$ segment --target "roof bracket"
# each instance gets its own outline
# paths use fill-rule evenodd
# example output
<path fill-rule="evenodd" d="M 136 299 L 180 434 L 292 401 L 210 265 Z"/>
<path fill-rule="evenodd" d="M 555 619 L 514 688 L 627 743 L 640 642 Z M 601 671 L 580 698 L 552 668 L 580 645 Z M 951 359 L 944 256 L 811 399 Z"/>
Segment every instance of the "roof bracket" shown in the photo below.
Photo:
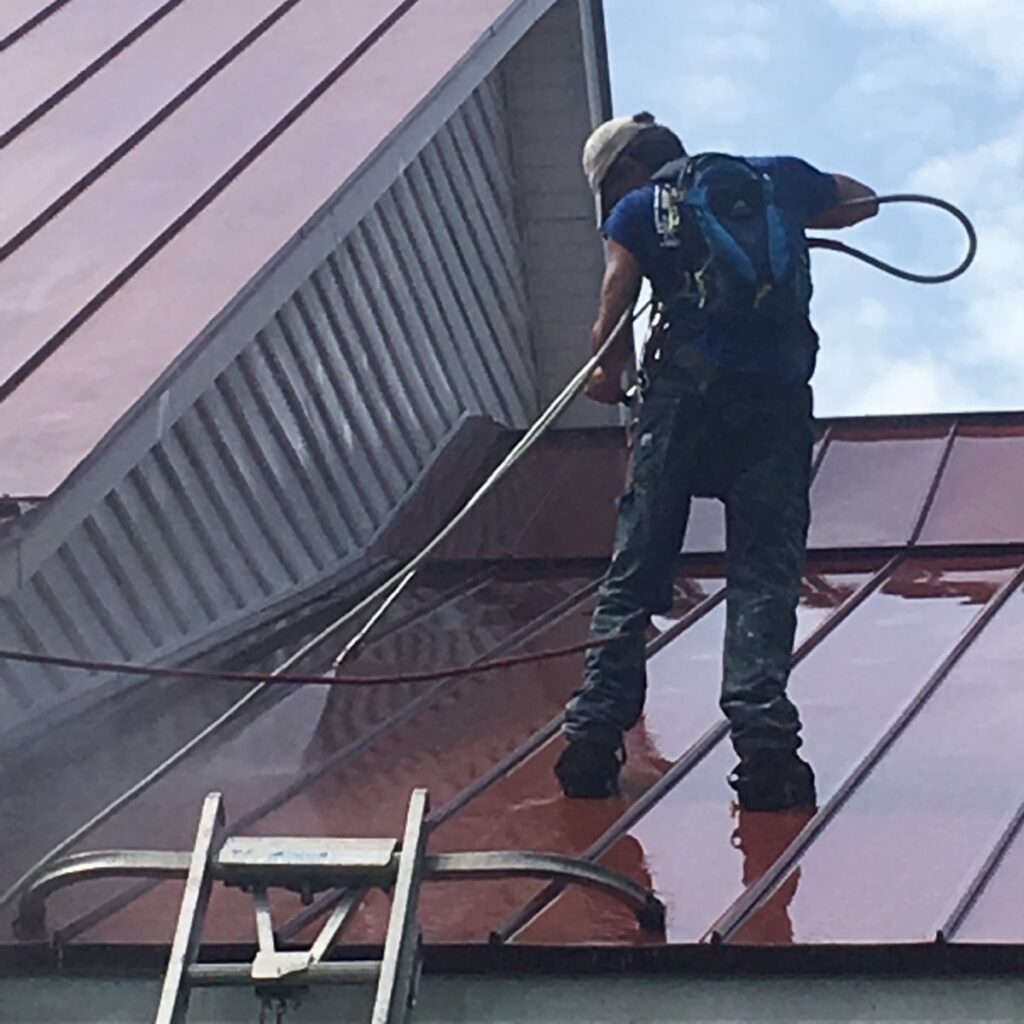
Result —
<path fill-rule="evenodd" d="M 416 910 L 422 882 L 525 877 L 576 884 L 602 891 L 630 905 L 643 929 L 656 932 L 664 929 L 665 907 L 650 890 L 592 863 L 558 855 L 516 851 L 492 851 L 428 854 L 428 791 L 418 788 L 411 795 L 403 839 L 362 839 L 223 836 L 224 816 L 221 794 L 211 792 L 204 802 L 193 851 L 108 851 L 74 855 L 56 863 L 35 878 L 23 891 L 15 930 L 25 938 L 45 933 L 45 905 L 49 895 L 78 882 L 106 878 L 184 879 L 186 883 L 155 1020 L 157 1024 L 185 1024 L 190 989 L 197 986 L 252 985 L 266 1008 L 282 1007 L 308 985 L 376 983 L 377 993 L 372 1018 L 374 1024 L 408 1022 L 422 967 L 422 938 Z M 251 963 L 197 963 L 203 924 L 215 880 L 252 893 L 259 947 Z M 381 960 L 326 962 L 327 955 L 369 890 L 375 888 L 391 892 L 392 907 Z M 340 892 L 312 945 L 306 950 L 279 950 L 269 895 L 270 888 L 288 889 L 310 902 L 315 892 L 332 889 Z"/>

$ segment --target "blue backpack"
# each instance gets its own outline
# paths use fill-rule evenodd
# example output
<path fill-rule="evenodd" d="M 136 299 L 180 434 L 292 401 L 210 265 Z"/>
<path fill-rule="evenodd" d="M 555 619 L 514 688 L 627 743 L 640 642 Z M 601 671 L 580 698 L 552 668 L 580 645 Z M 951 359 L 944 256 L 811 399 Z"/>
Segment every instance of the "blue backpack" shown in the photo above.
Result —
<path fill-rule="evenodd" d="M 653 177 L 655 189 L 655 218 L 660 246 L 679 253 L 680 286 L 672 296 L 660 296 L 673 328 L 679 327 L 694 336 L 712 327 L 749 334 L 774 331 L 807 321 L 811 292 L 809 253 L 802 225 L 795 226 L 777 205 L 772 178 L 741 158 L 714 153 L 682 158 L 667 165 Z"/>

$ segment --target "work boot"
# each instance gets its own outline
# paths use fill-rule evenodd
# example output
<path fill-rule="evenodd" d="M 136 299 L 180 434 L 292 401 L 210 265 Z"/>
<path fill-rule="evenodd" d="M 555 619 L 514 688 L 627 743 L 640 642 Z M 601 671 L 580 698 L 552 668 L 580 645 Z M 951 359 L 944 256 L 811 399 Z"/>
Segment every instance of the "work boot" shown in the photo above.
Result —
<path fill-rule="evenodd" d="M 792 809 L 815 809 L 817 804 L 814 773 L 810 765 L 791 750 L 766 749 L 754 751 L 743 757 L 728 778 L 728 783 L 736 792 L 740 807 L 749 811 L 780 811 Z"/>
<path fill-rule="evenodd" d="M 618 778 L 624 759 L 621 749 L 584 739 L 570 742 L 563 751 L 555 765 L 554 772 L 566 796 L 571 798 L 602 799 L 618 794 Z"/>

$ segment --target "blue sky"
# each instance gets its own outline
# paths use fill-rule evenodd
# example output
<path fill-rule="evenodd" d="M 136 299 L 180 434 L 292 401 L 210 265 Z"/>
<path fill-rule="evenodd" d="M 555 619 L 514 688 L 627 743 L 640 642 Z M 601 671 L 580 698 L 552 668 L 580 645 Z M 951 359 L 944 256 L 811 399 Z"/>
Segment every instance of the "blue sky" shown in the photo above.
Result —
<path fill-rule="evenodd" d="M 823 342 L 816 383 L 819 414 L 830 415 L 1024 408 L 1024 4 L 1024 0 L 722 0 L 704 4 L 682 0 L 605 0 L 616 114 L 648 109 L 678 132 L 691 152 L 713 149 L 755 154 L 799 154 L 823 169 L 851 174 L 883 192 L 926 191 L 959 203 L 977 223 L 981 241 L 979 259 L 965 277 L 949 285 L 924 287 L 896 281 L 843 256 L 816 254 L 814 318 Z M 845 239 L 909 268 L 938 272 L 955 265 L 964 250 L 959 227 L 936 210 L 890 206 L 874 221 L 844 233 Z"/>

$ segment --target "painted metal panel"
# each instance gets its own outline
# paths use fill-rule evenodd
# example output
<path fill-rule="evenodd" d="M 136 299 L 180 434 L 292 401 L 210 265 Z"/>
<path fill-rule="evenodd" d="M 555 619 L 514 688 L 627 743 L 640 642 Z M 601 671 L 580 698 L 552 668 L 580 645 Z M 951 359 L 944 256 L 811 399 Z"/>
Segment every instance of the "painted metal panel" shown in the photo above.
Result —
<path fill-rule="evenodd" d="M 327 5 L 304 3 L 293 10 L 149 137 L 145 139 L 35 237 L 28 240 L 3 262 L 4 291 L 32 282 L 38 301 L 14 311 L 0 362 L 0 382 L 7 379 L 53 337 L 166 228 L 169 223 L 242 158 L 323 77 L 344 53 L 358 44 L 380 19 L 376 5 Z M 118 210 L 119 231 L 104 230 L 114 209 Z M 64 253 L 63 261 L 54 265 L 54 251 Z M 279 53 L 288 53 L 289 60 L 274 59 Z M 194 139 L 204 139 L 202 147 L 193 146 Z"/>
<path fill-rule="evenodd" d="M 724 779 L 734 760 L 723 731 L 716 731 L 723 605 L 718 605 L 674 636 L 649 659 L 650 693 L 642 725 L 630 735 L 621 796 L 602 802 L 565 801 L 550 772 L 561 742 L 554 734 L 559 707 L 579 681 L 579 658 L 524 667 L 498 677 L 462 679 L 439 688 L 405 685 L 354 690 L 303 688 L 265 703 L 222 745 L 201 751 L 91 836 L 84 846 L 182 845 L 203 792 L 226 786 L 234 813 L 248 816 L 244 830 L 267 834 L 386 833 L 399 827 L 407 789 L 425 782 L 437 796 L 436 849 L 517 847 L 580 853 L 659 786 L 660 797 L 602 854 L 602 863 L 656 888 L 669 903 L 668 929 L 663 937 L 641 936 L 632 918 L 601 898 L 568 891 L 516 936 L 519 943 L 691 943 L 705 939 L 717 916 L 771 869 L 808 823 L 810 814 L 736 814 Z M 728 942 L 744 944 L 929 941 L 1019 802 L 1013 758 L 1020 725 L 1015 688 L 1021 598 L 1012 595 L 953 671 L 805 852 L 796 869 L 783 875 Z M 876 578 L 877 561 L 848 554 L 838 560 L 810 558 L 798 616 L 798 645 L 813 642 L 873 577 L 879 584 L 797 665 L 791 687 L 805 723 L 805 752 L 817 769 L 820 799 L 830 801 L 968 626 L 1019 569 L 1020 554 L 908 553 Z M 516 650 L 543 650 L 582 638 L 594 596 L 578 561 L 565 576 L 510 561 L 496 578 L 464 579 L 464 590 L 418 587 L 395 613 L 398 625 L 356 663 L 363 673 L 464 663 L 527 628 Z M 420 908 L 428 937 L 435 942 L 479 941 L 537 890 L 528 882 L 428 888 Z M 119 941 L 165 941 L 175 916 L 177 888 L 164 884 L 91 926 L 84 939 Z M 238 894 L 218 894 L 208 933 L 213 942 L 251 940 L 250 907 Z M 676 608 L 653 625 L 667 631 L 722 581 L 690 562 L 678 581 Z M 21 841 L 11 871 L 69 819 L 65 773 L 55 810 Z M 120 888 L 70 891 L 54 903 L 53 924 L 68 924 Z M 963 942 L 1012 934 L 984 896 L 962 928 Z M 387 914 L 386 899 L 373 897 L 360 912 L 351 941 L 377 941 Z M 1013 848 L 989 885 L 1010 906 L 1019 877 Z M 134 726 L 145 733 L 150 712 L 174 693 L 165 687 L 148 700 L 137 690 Z M 182 701 L 183 735 L 223 697 L 218 687 L 205 710 Z M 300 911 L 296 899 L 284 896 L 275 906 L 285 917 Z M 128 770 L 136 773 L 149 754 L 136 744 Z M 109 729 L 109 720 L 92 715 L 81 728 Z M 560 438 L 563 467 L 576 452 Z M 565 475 L 551 459 L 547 477 Z M 34 615 L 47 601 L 37 592 Z M 107 715 L 126 705 L 110 701 Z"/>
<path fill-rule="evenodd" d="M 0 246 L 6 246 L 14 236 L 74 199 L 74 192 L 99 176 L 137 144 L 139 137 L 153 130 L 217 72 L 218 61 L 230 60 L 235 48 L 245 44 L 247 34 L 261 25 L 260 19 L 278 9 L 284 0 L 255 0 L 242 6 L 229 0 L 212 0 L 202 4 L 180 3 L 125 50 L 64 96 L 54 108 L 30 123 L 0 148 L 0 175 L 5 184 L 5 199 L 0 215 Z M 5 80 L 16 84 L 21 78 L 13 65 L 8 71 L 5 57 Z M 51 70 L 67 73 L 63 60 L 51 61 Z M 106 9 L 93 3 L 92 21 Z M 0 100 L 0 108 L 14 100 L 5 91 Z M 26 59 L 19 46 L 10 57 Z"/>
<path fill-rule="evenodd" d="M 472 781 L 475 767 L 503 754 L 551 714 L 561 698 L 557 689 L 543 696 L 555 677 L 549 673 L 531 681 L 523 674 L 531 699 L 517 699 L 513 689 L 497 702 L 487 680 L 469 678 L 441 688 L 421 684 L 352 689 L 294 688 L 276 703 L 267 704 L 225 744 L 189 760 L 180 773 L 173 773 L 88 839 L 87 845 L 121 845 L 141 836 L 153 847 L 187 841 L 190 803 L 212 785 L 224 791 L 232 821 L 247 817 L 246 830 L 271 835 L 287 820 L 287 828 L 314 834 L 340 830 L 342 820 L 362 819 L 361 829 L 384 828 L 396 805 L 392 795 L 403 792 L 409 779 L 429 770 L 439 798 Z M 541 581 L 519 579 L 515 573 L 478 582 L 464 572 L 460 591 L 428 583 L 416 587 L 395 611 L 409 619 L 366 648 L 353 664 L 353 672 L 367 674 L 468 663 L 501 645 L 515 643 L 515 650 L 534 650 L 559 639 L 558 623 L 534 638 L 535 624 L 579 592 L 588 578 L 570 575 Z M 94 936 L 134 935 L 140 915 L 157 929 L 174 916 L 175 889 L 168 885 L 98 928 Z M 456 753 L 480 737 L 466 724 L 479 715 L 503 724 L 504 736 L 485 739 L 469 760 Z M 210 926 L 223 936 L 236 929 L 249 933 L 243 902 L 233 914 L 229 900 L 227 917 L 214 911 Z M 95 894 L 83 893 L 62 905 L 64 915 L 87 909 Z M 586 613 L 574 612 L 559 627 L 578 636 L 586 623 Z M 333 651 L 320 650 L 320 668 L 330 661 Z M 397 761 L 390 753 L 396 743 L 406 753 Z M 451 708 L 462 707 L 463 718 L 452 721 Z M 290 914 L 300 909 L 297 901 L 289 902 Z"/>
<path fill-rule="evenodd" d="M 702 498 L 695 498 L 692 502 L 682 550 L 687 553 L 696 553 L 719 552 L 724 550 L 726 533 L 724 506 L 718 499 Z"/>
<path fill-rule="evenodd" d="M 1024 944 L 1024 923 L 1019 912 L 1020 895 L 1024 890 L 1024 838 L 1019 831 L 992 876 L 953 937 L 957 943 L 1004 944 Z M 995 844 L 997 836 L 994 828 L 987 838 L 991 844 Z M 952 911 L 953 901 L 947 900 L 944 909 Z M 967 879 L 961 879 L 962 892 Z M 980 857 L 977 863 L 980 868 Z"/>
<path fill-rule="evenodd" d="M 816 548 L 833 548 L 901 546 L 910 540 L 920 512 L 945 450 L 948 431 L 940 427 L 921 431 L 919 436 L 901 430 L 898 438 L 884 429 L 876 431 L 834 432 L 811 491 L 813 515 L 808 544 Z M 864 487 L 865 480 L 873 481 L 870 489 Z"/>
<path fill-rule="evenodd" d="M 1024 662 L 1020 623 L 1024 600 L 1019 590 L 982 632 L 928 702 L 795 867 L 801 878 L 789 909 L 796 941 L 901 943 L 933 940 L 954 899 L 1020 800 L 1019 738 L 1024 727 L 1024 703 L 1018 682 Z M 732 941 L 746 941 L 743 928 Z M 754 928 L 760 911 L 748 923 Z"/>
<path fill-rule="evenodd" d="M 137 152 L 116 165 L 43 231 L 6 260 L 0 286 L 21 289 L 31 256 L 62 222 L 75 223 L 87 234 L 101 231 L 111 203 L 95 206 L 101 183 L 136 170 L 142 183 L 106 197 L 141 203 L 147 190 L 163 182 L 178 198 L 152 222 L 153 208 L 145 205 L 138 225 L 127 215 L 128 229 L 98 249 L 118 248 L 115 260 L 92 255 L 61 282 L 55 302 L 16 311 L 24 343 L 5 346 L 8 361 L 36 367 L 5 400 L 0 416 L 0 490 L 21 494 L 50 494 L 154 383 L 169 374 L 175 382 L 198 362 L 232 354 L 232 341 L 216 334 L 210 322 L 219 318 L 248 321 L 243 337 L 255 332 L 391 185 L 551 1 L 525 4 L 520 0 L 420 0 L 395 22 L 382 17 L 377 5 L 364 2 L 355 10 L 344 7 L 345 31 L 327 32 L 322 18 L 303 15 L 306 0 L 268 31 L 281 44 L 252 66 L 263 36 L 143 143 Z M 301 55 L 313 48 L 319 62 L 333 57 L 297 96 L 290 77 L 292 101 L 277 122 L 251 123 L 253 101 L 281 75 L 304 77 Z M 219 146 L 222 126 L 225 165 L 191 153 L 190 140 L 210 134 L 210 145 Z M 181 120 L 199 119 L 170 150 L 154 143 Z M 278 33 L 301 15 L 307 32 L 289 50 Z M 70 299 L 83 272 L 99 290 L 84 290 L 54 321 L 51 314 Z M 49 259 L 37 284 L 54 286 L 58 260 Z M 232 94 L 243 109 L 249 135 L 233 123 Z M 73 416 L 47 416 L 57 394 Z M 43 362 L 26 364 L 16 352 L 22 349 Z M 324 14 L 334 18 L 342 8 L 328 3 Z M 352 49 L 337 50 L 337 38 L 351 40 Z M 104 371 L 116 360 L 122 371 L 115 376 Z M 125 250 L 125 233 L 141 232 Z M 371 7 L 374 17 L 353 37 Z M 68 258 L 84 236 L 75 232 Z M 202 335 L 202 351 L 187 348 Z M 192 160 L 206 168 L 197 179 Z M 273 59 L 284 48 L 288 61 Z"/>
<path fill-rule="evenodd" d="M 1008 543 L 1024 541 L 1024 517 L 1020 516 L 1021 482 L 1024 477 L 1024 427 L 1018 424 L 968 426 L 961 429 L 954 444 L 932 508 L 921 535 L 921 543 L 932 544 L 965 543 Z"/>
<path fill-rule="evenodd" d="M 700 742 L 721 716 L 718 707 L 725 605 L 719 604 L 648 659 L 648 699 L 641 722 L 626 738 L 627 757 L 620 797 L 599 802 L 565 801 L 560 795 L 551 769 L 563 743 L 554 738 L 529 759 L 497 782 L 438 831 L 436 842 L 446 848 L 526 848 L 579 856 L 687 752 Z M 536 883 L 521 881 L 487 885 L 456 904 L 453 898 L 441 926 L 427 934 L 436 941 L 481 940 L 539 890 Z M 867 575 L 838 573 L 832 580 L 830 606 L 823 608 L 821 584 L 806 585 L 798 612 L 805 634 Z M 721 771 L 716 778 L 721 803 L 728 813 L 729 794 Z M 596 923 L 592 915 L 582 918 L 593 932 Z M 690 861 L 677 858 L 674 862 L 687 871 Z"/>
<path fill-rule="evenodd" d="M 918 560 L 907 561 L 795 670 L 790 687 L 805 726 L 805 755 L 815 767 L 822 804 L 911 695 L 920 687 L 930 669 L 982 605 L 1010 576 L 1016 563 L 1006 560 L 977 564 L 968 559 Z M 722 743 L 601 859 L 654 886 L 668 903 L 667 942 L 700 942 L 721 912 L 764 872 L 806 823 L 810 814 L 737 814 L 723 781 L 736 760 L 729 746 Z M 905 865 L 917 875 L 927 870 L 921 860 L 896 859 L 869 881 L 858 873 L 878 837 L 872 824 L 855 815 L 845 836 L 842 849 L 847 860 L 828 871 L 806 869 L 783 885 L 733 941 L 751 943 L 840 941 L 844 935 L 794 926 L 790 911 L 798 890 L 817 889 L 801 906 L 810 914 L 830 905 L 837 911 L 836 928 L 854 914 L 884 915 L 896 895 L 883 897 L 879 890 Z M 570 892 L 521 934 L 522 942 L 580 942 L 579 936 L 631 943 L 645 941 L 631 917 L 617 912 L 607 900 Z M 918 795 L 926 788 L 915 767 L 904 765 L 904 785 L 887 784 L 883 801 L 901 790 Z M 647 712 L 654 721 L 666 719 L 669 709 L 663 707 Z M 860 878 L 856 897 L 846 883 L 851 877 Z M 936 914 L 944 907 L 941 895 L 931 905 Z M 846 895 L 833 901 L 829 893 L 841 889 Z M 945 744 L 940 743 L 935 755 L 943 757 Z M 871 929 L 861 937 L 877 938 Z"/>
<path fill-rule="evenodd" d="M 0 11 L 0 40 L 6 48 L 35 28 L 44 20 L 72 0 L 9 0 Z"/>
<path fill-rule="evenodd" d="M 10 614 L 0 622 L 0 641 L 23 647 L 139 659 L 162 657 L 239 626 L 259 608 L 280 601 L 358 558 L 421 480 L 468 416 L 491 415 L 522 426 L 537 407 L 512 178 L 484 176 L 473 160 L 507 166 L 508 132 L 474 140 L 472 158 L 458 155 L 466 135 L 461 122 L 445 127 L 364 219 L 337 244 L 191 406 L 167 417 L 159 440 L 72 534 L 9 598 Z M 7 665 L 2 699 L 12 707 L 3 724 L 11 728 L 63 700 L 68 686 L 81 693 L 103 681 Z M 431 285 L 443 278 L 448 285 L 438 297 Z M 31 637 L 14 623 L 32 621 Z M 487 84 L 492 103 L 502 92 Z"/>
<path fill-rule="evenodd" d="M 166 0 L 77 0 L 60 9 L 25 35 L 4 58 L 4 87 L 0 95 L 0 132 L 6 131 L 34 108 L 48 99 L 136 27 L 158 12 Z M 5 3 L 4 22 L 9 17 Z"/>
<path fill-rule="evenodd" d="M 228 787 L 233 805 L 242 813 L 257 799 L 266 807 L 244 827 L 263 835 L 290 830 L 312 834 L 353 821 L 368 835 L 401 826 L 401 804 L 411 780 L 429 781 L 442 819 L 446 814 L 445 801 L 462 793 L 482 771 L 509 755 L 557 712 L 575 684 L 580 659 L 560 665 L 528 666 L 511 674 L 497 689 L 487 677 L 454 680 L 440 687 L 392 687 L 324 694 L 301 690 L 263 716 L 220 755 L 194 763 L 177 781 L 170 779 L 92 841 L 107 845 L 151 828 L 143 823 L 158 815 L 157 827 L 177 841 L 186 815 L 166 815 L 169 800 L 179 802 L 181 788 L 198 793 L 211 784 Z M 515 651 L 538 651 L 577 640 L 585 633 L 593 601 L 592 590 L 580 590 L 587 577 L 509 578 L 486 582 L 374 645 L 352 668 L 370 673 L 466 662 L 518 629 L 519 634 L 554 614 L 549 624 L 524 634 Z M 137 939 L 141 920 L 153 934 L 173 921 L 177 887 L 168 884 L 90 933 L 91 939 Z M 249 935 L 248 912 L 244 902 L 219 898 L 210 933 L 222 939 Z M 466 903 L 437 890 L 424 895 L 423 914 L 435 920 L 447 904 L 461 915 Z M 385 902 L 371 899 L 358 925 L 360 935 L 376 935 L 388 910 Z M 718 580 L 686 581 L 673 614 L 689 610 Z M 284 898 L 280 910 L 295 914 L 298 902 Z M 282 734 L 296 739 L 284 748 L 272 739 Z M 402 712 L 412 697 L 418 697 L 414 715 Z M 394 724 L 386 731 L 374 730 L 390 718 Z M 478 831 L 476 817 L 469 831 Z"/>

